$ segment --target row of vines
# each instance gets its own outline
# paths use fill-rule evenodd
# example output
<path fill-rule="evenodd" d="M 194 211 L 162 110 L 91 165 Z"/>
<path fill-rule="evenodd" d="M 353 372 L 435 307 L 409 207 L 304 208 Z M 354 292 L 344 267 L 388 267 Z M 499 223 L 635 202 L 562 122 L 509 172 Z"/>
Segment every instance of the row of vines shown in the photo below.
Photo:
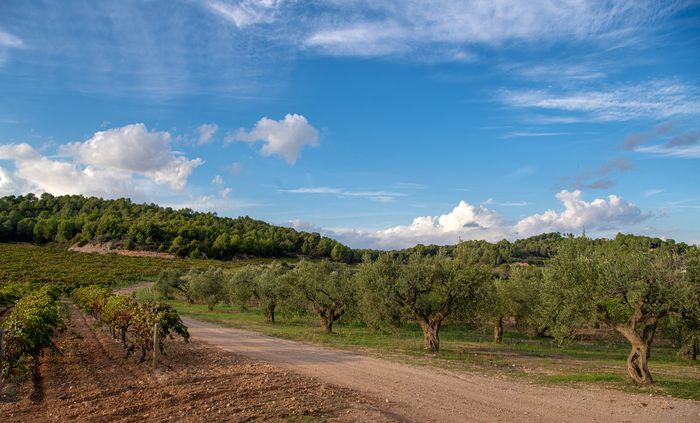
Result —
<path fill-rule="evenodd" d="M 107 288 L 96 285 L 91 285 L 73 290 L 73 297 L 76 303 L 85 311 L 107 326 L 113 337 L 121 340 L 127 356 L 139 350 L 140 354 L 139 358 L 142 363 L 145 359 L 147 352 L 153 349 L 154 327 L 158 322 L 159 332 L 159 351 L 163 351 L 165 339 L 172 339 L 176 333 L 187 342 L 190 338 L 186 327 L 175 310 L 169 305 L 161 302 L 149 301 L 138 302 L 135 298 L 123 295 L 114 294 Z"/>
<path fill-rule="evenodd" d="M 51 338 L 58 327 L 62 324 L 61 317 L 61 307 L 56 301 L 61 291 L 54 286 L 46 285 L 35 291 L 23 296 L 17 300 L 9 316 L 3 321 L 2 326 L 4 330 L 4 356 L 1 369 L 2 379 L 6 380 L 30 370 L 36 372 L 38 368 L 38 361 L 44 349 L 52 345 Z M 19 286 L 7 286 L 2 291 L 3 300 L 8 302 L 17 298 L 23 287 Z"/>

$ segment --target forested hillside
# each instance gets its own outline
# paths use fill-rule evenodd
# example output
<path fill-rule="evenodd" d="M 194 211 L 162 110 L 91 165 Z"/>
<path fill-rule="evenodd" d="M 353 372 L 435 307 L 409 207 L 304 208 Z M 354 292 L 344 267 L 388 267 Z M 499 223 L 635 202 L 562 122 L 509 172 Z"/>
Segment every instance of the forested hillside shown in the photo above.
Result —
<path fill-rule="evenodd" d="M 299 232 L 294 229 L 276 226 L 247 217 L 229 218 L 218 216 L 214 213 L 195 212 L 189 209 L 176 210 L 152 204 L 136 204 L 128 199 L 107 200 L 77 195 L 55 196 L 46 193 L 38 197 L 32 194 L 21 196 L 9 196 L 0 198 L 0 242 L 34 242 L 39 244 L 53 242 L 69 244 L 92 242 L 110 242 L 127 249 L 140 249 L 172 253 L 182 257 L 228 259 L 241 256 L 274 257 L 303 256 L 349 262 L 356 258 L 351 250 L 338 242 L 315 233 Z"/>

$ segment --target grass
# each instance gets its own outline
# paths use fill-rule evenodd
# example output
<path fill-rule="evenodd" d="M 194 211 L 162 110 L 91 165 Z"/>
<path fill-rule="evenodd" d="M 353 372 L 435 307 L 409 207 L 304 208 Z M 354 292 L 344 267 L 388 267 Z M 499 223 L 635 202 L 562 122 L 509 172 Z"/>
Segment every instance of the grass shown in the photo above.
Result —
<path fill-rule="evenodd" d="M 651 387 L 636 386 L 628 378 L 626 372 L 626 359 L 629 348 L 625 342 L 577 342 L 561 347 L 552 339 L 535 339 L 519 333 L 506 332 L 502 344 L 494 344 L 486 331 L 459 324 L 444 325 L 440 332 L 441 350 L 438 354 L 425 352 L 422 347 L 422 334 L 417 325 L 407 323 L 391 331 L 375 331 L 355 322 L 337 323 L 331 335 L 322 331 L 317 319 L 310 316 L 288 316 L 280 313 L 275 324 L 265 323 L 263 314 L 257 310 L 241 311 L 227 305 L 218 305 L 210 313 L 205 305 L 188 304 L 182 300 L 169 301 L 182 315 L 226 326 L 254 331 L 277 337 L 316 344 L 378 356 L 401 362 L 521 378 L 540 383 L 568 384 L 572 385 L 591 384 L 628 391 L 700 400 L 700 364 L 680 359 L 673 348 L 655 345 L 650 365 L 656 384 Z M 146 291 L 138 295 L 152 295 Z"/>

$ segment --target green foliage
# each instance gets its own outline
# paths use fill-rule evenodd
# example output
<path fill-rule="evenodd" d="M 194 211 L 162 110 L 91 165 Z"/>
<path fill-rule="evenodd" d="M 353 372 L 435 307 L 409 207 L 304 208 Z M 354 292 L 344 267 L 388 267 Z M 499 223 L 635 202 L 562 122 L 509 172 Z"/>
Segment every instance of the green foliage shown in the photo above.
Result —
<path fill-rule="evenodd" d="M 140 249 L 173 253 L 181 257 L 227 259 L 241 256 L 276 257 L 296 256 L 323 257 L 349 262 L 358 259 L 351 250 L 335 241 L 315 233 L 298 232 L 293 229 L 271 225 L 248 217 L 230 218 L 219 217 L 214 213 L 201 213 L 186 209 L 176 210 L 160 207 L 154 204 L 135 204 L 127 199 L 107 200 L 76 195 L 68 196 L 54 196 L 46 193 L 38 197 L 32 194 L 21 196 L 9 196 L 0 198 L 0 242 L 73 243 L 96 242 L 107 242 L 129 249 Z"/>
<path fill-rule="evenodd" d="M 229 302 L 243 306 L 253 298 L 265 312 L 267 322 L 275 323 L 275 314 L 280 304 L 285 305 L 293 303 L 292 298 L 293 293 L 289 283 L 288 273 L 291 268 L 286 264 L 274 261 L 270 266 L 246 268 L 233 271 L 228 277 L 228 286 L 225 290 L 229 297 Z"/>
<path fill-rule="evenodd" d="M 5 330 L 5 356 L 1 373 L 4 378 L 14 375 L 16 369 L 25 364 L 36 370 L 38 363 L 38 359 L 43 349 L 51 345 L 51 338 L 60 321 L 60 309 L 56 302 L 58 291 L 54 286 L 44 286 L 38 290 L 25 296 L 17 301 L 10 315 L 1 325 Z"/>
<path fill-rule="evenodd" d="M 160 338 L 159 349 L 163 351 L 165 338 L 172 339 L 174 334 L 180 335 L 185 341 L 189 341 L 189 334 L 176 311 L 169 304 L 152 301 L 137 302 L 134 298 L 111 294 L 108 289 L 95 285 L 74 289 L 73 298 L 79 306 L 105 324 L 109 329 L 113 336 L 120 336 L 124 347 L 129 353 L 138 348 L 141 352 L 140 361 L 144 362 L 147 352 L 153 349 L 154 323 L 159 323 L 159 330 Z M 94 306 L 99 303 L 99 307 Z"/>
<path fill-rule="evenodd" d="M 192 269 L 186 274 L 182 278 L 187 284 L 186 292 L 195 300 L 207 304 L 209 310 L 213 310 L 214 306 L 225 299 L 225 285 L 226 283 L 223 271 L 219 268 L 210 267 L 205 269 Z"/>
<path fill-rule="evenodd" d="M 33 289 L 33 285 L 27 281 L 22 283 L 8 283 L 4 285 L 0 286 L 0 307 L 9 306 L 27 294 Z"/>
<path fill-rule="evenodd" d="M 178 293 L 184 296 L 191 302 L 193 300 L 190 294 L 188 284 L 182 277 L 185 273 L 179 269 L 165 269 L 159 273 L 155 283 L 152 288 L 161 299 L 173 299 L 175 294 Z"/>
<path fill-rule="evenodd" d="M 361 268 L 359 278 L 367 284 L 367 292 L 374 292 L 374 296 L 384 297 L 412 315 L 417 320 L 424 332 L 426 349 L 437 351 L 439 347 L 438 332 L 443 321 L 453 313 L 471 313 L 481 295 L 483 286 L 491 277 L 490 267 L 476 263 L 470 264 L 464 259 L 451 258 L 440 255 L 436 256 L 427 256 L 415 253 L 404 263 L 401 259 L 389 254 L 380 255 L 376 261 L 364 263 Z"/>
<path fill-rule="evenodd" d="M 354 308 L 354 295 L 352 283 L 352 274 L 349 268 L 345 265 L 334 264 L 328 261 L 313 262 L 309 261 L 301 261 L 291 273 L 292 290 L 300 296 L 300 310 L 309 307 L 321 320 L 321 325 L 326 331 L 331 332 L 333 323 Z"/>
<path fill-rule="evenodd" d="M 89 313 L 99 319 L 103 309 L 107 302 L 108 298 L 112 295 L 110 289 L 108 288 L 96 285 L 91 285 L 75 289 L 72 292 L 73 299 L 85 309 Z"/>

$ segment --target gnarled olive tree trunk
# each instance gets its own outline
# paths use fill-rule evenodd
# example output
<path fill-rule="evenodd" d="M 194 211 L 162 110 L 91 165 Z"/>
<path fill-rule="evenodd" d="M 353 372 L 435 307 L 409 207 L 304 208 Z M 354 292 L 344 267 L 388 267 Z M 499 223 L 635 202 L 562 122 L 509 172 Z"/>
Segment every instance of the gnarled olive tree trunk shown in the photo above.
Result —
<path fill-rule="evenodd" d="M 331 334 L 334 322 L 340 318 L 344 314 L 345 310 L 343 308 L 339 309 L 334 306 L 327 306 L 317 305 L 317 313 L 319 314 L 321 326 L 324 331 Z"/>
<path fill-rule="evenodd" d="M 637 332 L 637 319 L 632 318 L 628 324 L 620 325 L 615 326 L 615 329 L 627 339 L 631 345 L 631 350 L 627 359 L 627 368 L 629 376 L 638 384 L 647 385 L 653 384 L 653 379 L 648 367 L 648 360 L 651 354 L 651 347 L 657 326 L 657 317 L 649 317 L 641 323 L 642 327 L 641 334 Z"/>
<path fill-rule="evenodd" d="M 439 352 L 439 332 L 441 323 L 444 318 L 441 316 L 416 316 L 424 336 L 424 349 L 435 352 Z"/>
<path fill-rule="evenodd" d="M 271 301 L 266 304 L 265 311 L 266 321 L 269 323 L 275 323 L 275 315 L 276 303 L 273 301 Z"/>
<path fill-rule="evenodd" d="M 493 341 L 496 343 L 501 343 L 503 338 L 503 334 L 504 330 L 503 325 L 503 318 L 499 317 L 496 322 L 494 326 Z"/>

